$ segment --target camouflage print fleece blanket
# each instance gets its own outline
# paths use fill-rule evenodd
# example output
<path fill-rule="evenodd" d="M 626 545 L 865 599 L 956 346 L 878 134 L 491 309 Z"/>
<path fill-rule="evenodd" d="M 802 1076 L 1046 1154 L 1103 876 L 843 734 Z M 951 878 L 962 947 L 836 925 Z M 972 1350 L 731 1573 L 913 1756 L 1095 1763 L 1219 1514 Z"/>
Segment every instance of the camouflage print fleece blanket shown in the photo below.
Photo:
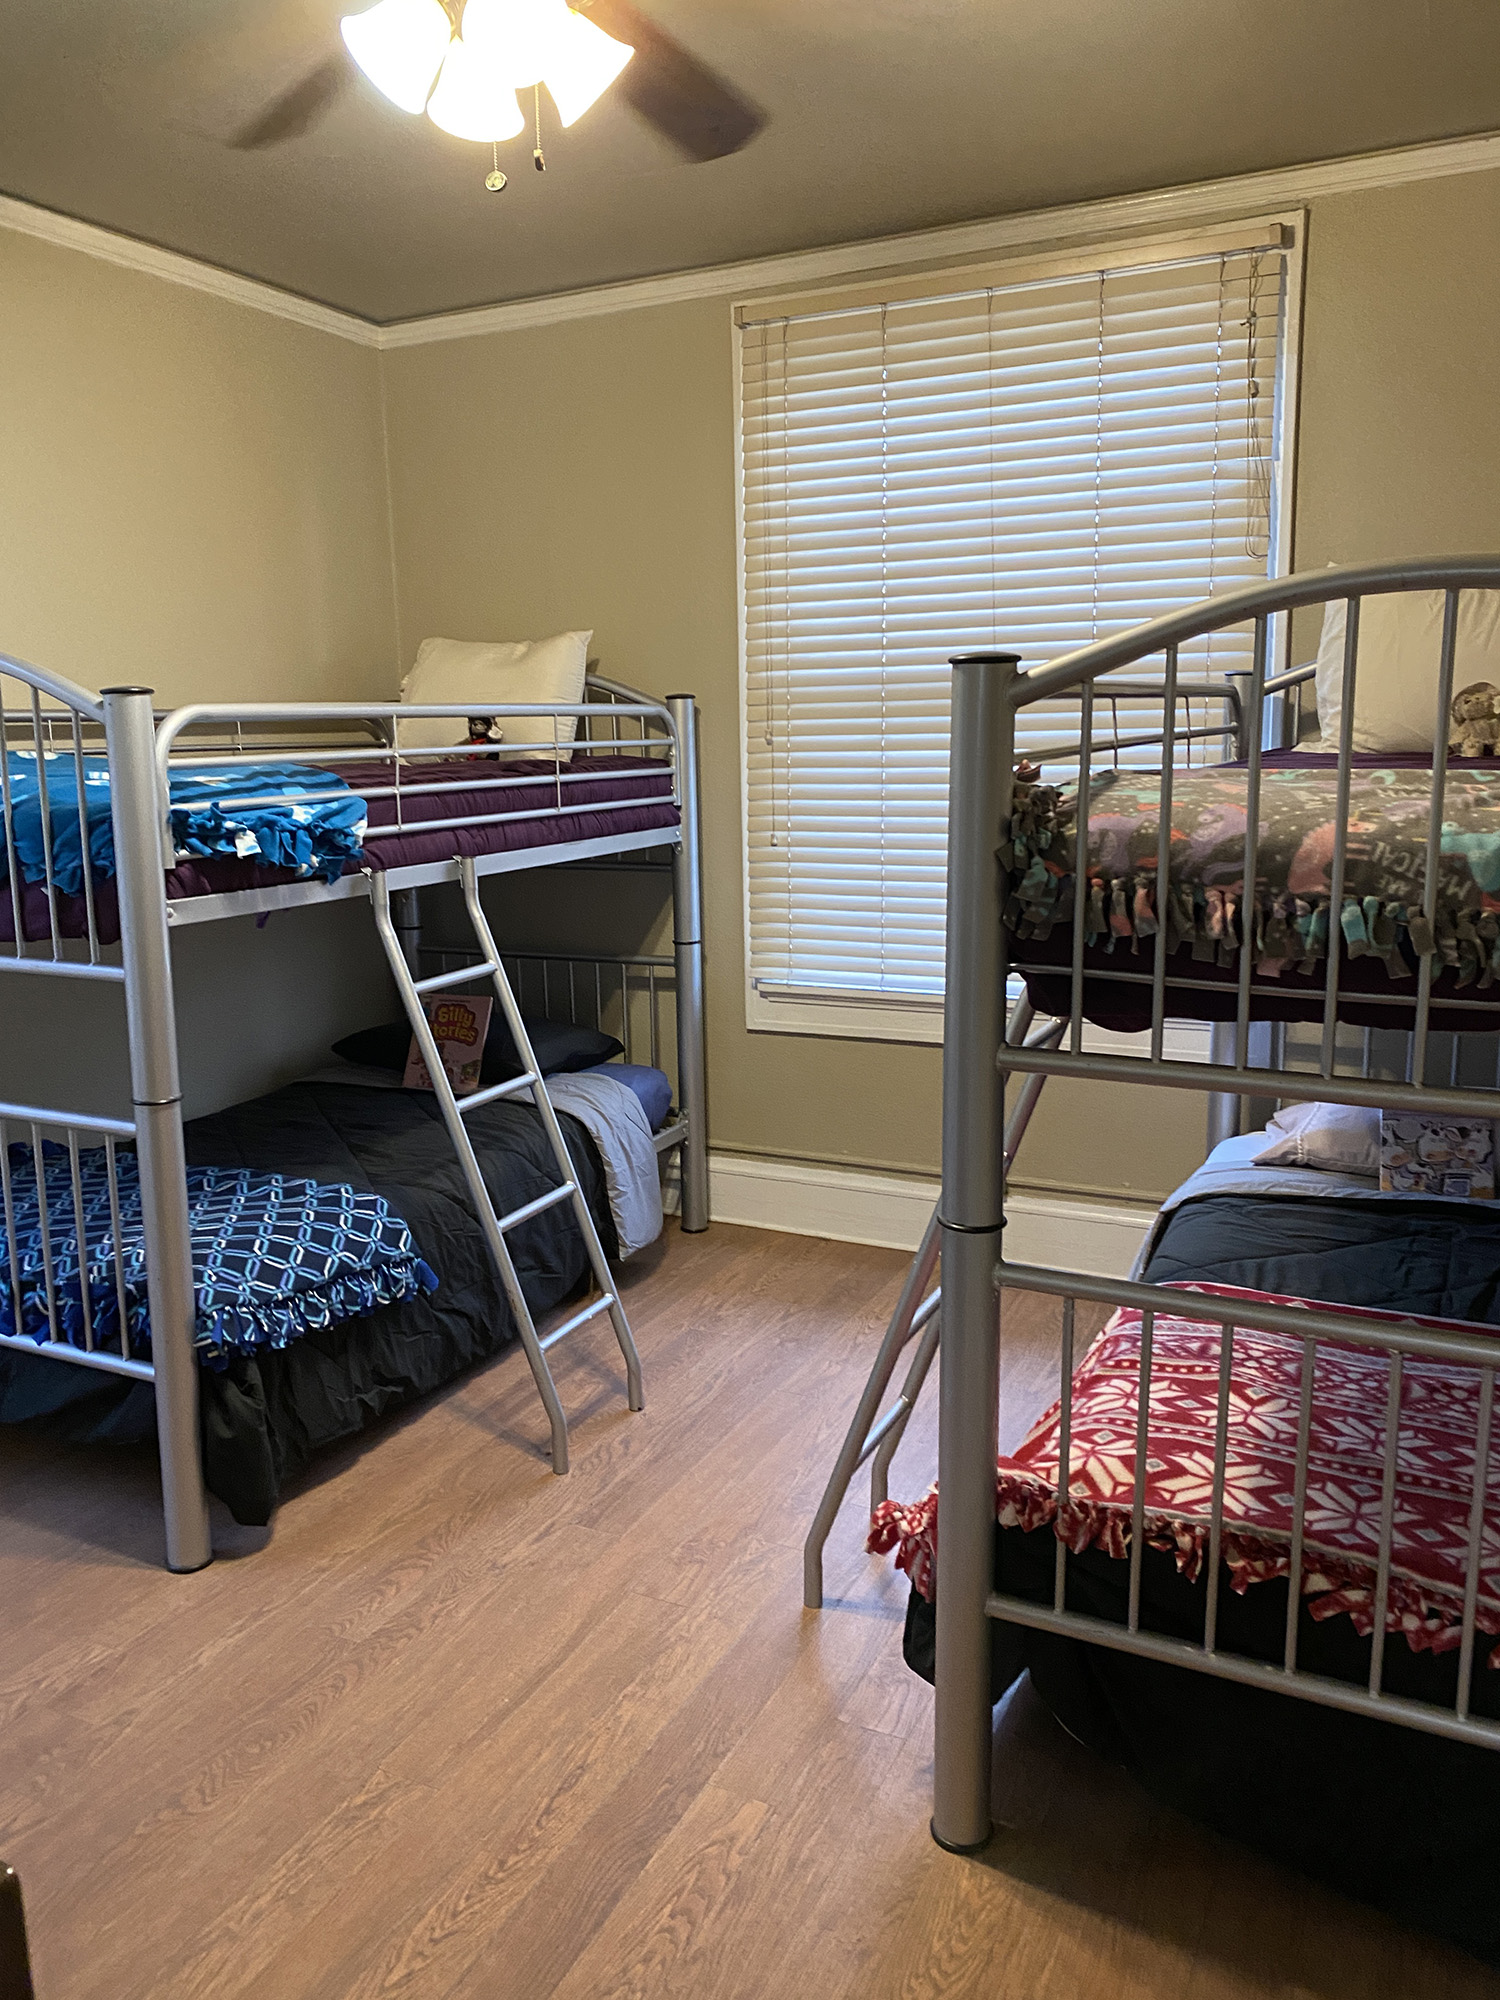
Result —
<path fill-rule="evenodd" d="M 1269 769 L 1262 772 L 1256 880 L 1249 896 L 1244 881 L 1247 775 L 1242 765 L 1175 772 L 1171 812 L 1169 880 L 1164 898 L 1157 895 L 1159 777 L 1125 770 L 1096 774 L 1090 786 L 1085 933 L 1088 944 L 1135 951 L 1164 924 L 1169 952 L 1190 943 L 1194 959 L 1232 966 L 1248 929 L 1258 973 L 1312 972 L 1328 949 L 1336 799 L 1333 770 Z M 1349 956 L 1379 956 L 1392 979 L 1411 979 L 1417 957 L 1436 954 L 1435 971 L 1455 967 L 1458 984 L 1489 985 L 1500 972 L 1500 768 L 1450 768 L 1447 773 L 1436 914 L 1430 925 L 1422 914 L 1432 776 L 1429 768 L 1359 767 L 1352 772 L 1340 930 Z M 1000 852 L 1008 871 L 1007 927 L 1016 938 L 1046 938 L 1056 925 L 1071 923 L 1075 896 L 1076 793 L 1042 785 L 1026 770 L 1017 778 L 1011 840 Z"/>

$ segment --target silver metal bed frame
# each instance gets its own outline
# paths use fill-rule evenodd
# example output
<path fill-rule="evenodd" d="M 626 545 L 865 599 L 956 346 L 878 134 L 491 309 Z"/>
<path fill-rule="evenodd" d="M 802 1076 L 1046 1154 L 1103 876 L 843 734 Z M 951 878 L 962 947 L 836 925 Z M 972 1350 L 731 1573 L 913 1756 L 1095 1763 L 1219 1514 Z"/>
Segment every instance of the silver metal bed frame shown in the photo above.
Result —
<path fill-rule="evenodd" d="M 1225 1652 L 1216 1645 L 1214 1608 L 1224 1501 L 1226 1418 L 1215 1439 L 1209 1578 L 1202 1642 L 1187 1642 L 1140 1629 L 1145 1450 L 1137 1437 L 1128 1621 L 1116 1625 L 1065 1609 L 1062 1543 L 1052 1604 L 1040 1605 L 993 1591 L 998 1371 L 1007 1290 L 1039 1292 L 1063 1300 L 1059 1395 L 1067 1409 L 1076 1300 L 1142 1310 L 1141 1377 L 1149 1370 L 1152 1315 L 1182 1310 L 1182 1292 L 1005 1260 L 1006 1079 L 1020 1077 L 1022 1093 L 1052 1074 L 1197 1090 L 1227 1108 L 1248 1097 L 1330 1101 L 1484 1119 L 1497 1113 L 1495 1089 L 1463 1085 L 1450 1057 L 1446 1084 L 1429 1081 L 1434 1018 L 1431 957 L 1422 960 L 1412 996 L 1406 1074 L 1386 1081 L 1371 1073 L 1368 1035 L 1351 1065 L 1339 1045 L 1341 955 L 1329 950 L 1316 1055 L 1309 1070 L 1289 1067 L 1281 1037 L 1251 1037 L 1258 999 L 1277 990 L 1256 980 L 1251 951 L 1240 950 L 1235 1020 L 1217 1034 L 1211 1062 L 1165 1061 L 1166 927 L 1156 937 L 1149 1053 L 1138 1057 L 1086 1053 L 1083 1046 L 1084 934 L 1080 896 L 1072 928 L 1071 1009 L 1058 1034 L 1006 1031 L 1008 941 L 1003 926 L 1000 850 L 1009 824 L 1017 715 L 1031 703 L 1077 693 L 1082 723 L 1071 757 L 1087 797 L 1099 676 L 1161 656 L 1164 663 L 1159 880 L 1166 880 L 1175 743 L 1173 687 L 1181 648 L 1211 632 L 1253 620 L 1255 668 L 1243 688 L 1247 807 L 1245 880 L 1255 880 L 1263 745 L 1288 741 L 1291 728 L 1270 714 L 1312 670 L 1273 670 L 1273 642 L 1296 607 L 1347 602 L 1338 770 L 1330 772 L 1338 827 L 1330 870 L 1331 907 L 1342 909 L 1361 599 L 1414 589 L 1446 592 L 1433 718 L 1433 780 L 1420 907 L 1430 923 L 1435 911 L 1458 610 L 1463 591 L 1500 589 L 1500 556 L 1335 568 L 1256 584 L 1168 616 L 1028 673 L 1010 653 L 974 653 L 954 660 L 944 1075 L 943 1187 L 936 1229 L 942 1261 L 934 1836 L 946 1848 L 971 1852 L 989 1838 L 992 1715 L 989 1694 L 991 1619 L 1005 1619 L 1475 1744 L 1500 1748 L 1500 1725 L 1469 1712 L 1498 1338 L 1430 1330 L 1405 1319 L 1359 1319 L 1358 1340 L 1391 1356 L 1369 1683 L 1358 1687 L 1299 1668 L 1297 1620 L 1304 1541 L 1312 1368 L 1318 1341 L 1350 1339 L 1350 1322 L 1333 1311 L 1293 1311 L 1241 1301 L 1221 1318 L 1226 1347 L 1234 1326 L 1293 1335 L 1302 1343 L 1304 1387 L 1297 1447 L 1288 1622 L 1280 1666 Z M 1481 1381 L 1456 1700 L 1449 1709 L 1383 1691 L 1403 1362 L 1407 1355 L 1477 1367 Z M 1220 1321 L 1207 1296 L 1194 1299 L 1194 1316 Z M 1136 1385 L 1143 1432 L 1149 1405 L 1146 1379 Z M 1059 1485 L 1069 1480 L 1065 1431 Z"/>
<path fill-rule="evenodd" d="M 436 1094 L 551 1424 L 554 1471 L 568 1470 L 567 1428 L 545 1352 L 580 1326 L 608 1313 L 625 1362 L 631 1408 L 644 1404 L 634 1342 L 526 1036 L 511 977 L 479 901 L 486 876 L 670 847 L 674 929 L 672 959 L 576 959 L 601 980 L 604 965 L 621 966 L 627 1039 L 632 1021 L 628 980 L 646 977 L 653 1058 L 662 1044 L 657 984 L 672 989 L 677 1117 L 657 1143 L 680 1159 L 682 1228 L 701 1231 L 709 1223 L 703 1016 L 702 898 L 696 703 L 686 694 L 660 701 L 591 675 L 581 704 L 495 706 L 491 701 L 424 706 L 387 703 L 200 704 L 158 714 L 148 688 L 110 688 L 99 694 L 1 654 L 0 882 L 22 882 L 10 777 L 14 756 L 70 760 L 80 801 L 82 937 L 65 936 L 51 809 L 40 812 L 42 936 L 28 941 L 23 897 L 16 897 L 14 943 L 0 943 L 0 973 L 104 982 L 123 990 L 133 1115 L 128 1121 L 35 1104 L 0 1103 L 0 1199 L 12 1300 L 21 1297 L 10 1142 L 19 1135 L 36 1169 L 48 1337 L 0 1333 L 0 1346 L 154 1384 L 168 1567 L 191 1572 L 213 1559 L 199 1448 L 195 1313 L 170 931 L 222 918 L 367 898 L 396 984 L 436 1084 Z M 231 805 L 234 770 L 273 761 L 383 763 L 389 782 L 366 790 L 394 801 L 394 824 L 367 830 L 366 846 L 397 835 L 632 809 L 638 798 L 605 803 L 572 793 L 587 774 L 551 760 L 534 775 L 489 775 L 481 763 L 464 789 L 495 793 L 494 809 L 445 820 L 408 818 L 404 802 L 424 795 L 421 759 L 490 758 L 490 748 L 396 749 L 397 722 L 487 713 L 509 724 L 507 748 L 557 752 L 560 718 L 574 717 L 578 743 L 594 757 L 646 757 L 668 769 L 681 824 L 486 854 L 170 901 L 164 875 L 173 862 L 167 786 L 174 769 L 222 771 Z M 82 1234 L 81 1164 L 88 1148 L 103 1148 L 112 1214 L 119 1336 L 99 1338 L 82 1242 L 81 1344 L 64 1334 L 41 1160 L 45 1140 L 62 1140 L 71 1166 L 72 1208 Z M 423 993 L 489 979 L 524 1064 L 520 1078 L 455 1100 L 425 1023 Z M 505 1217 L 494 1213 L 463 1119 L 480 1104 L 526 1092 L 536 1106 L 563 1176 L 554 1193 Z M 541 1337 L 517 1282 L 504 1235 L 542 1207 L 570 1201 L 592 1264 L 599 1295 Z M 133 1143 L 139 1166 L 151 1336 L 150 1360 L 131 1354 L 119 1238 L 118 1147 Z M 422 977 L 419 890 L 444 881 L 459 883 L 477 947 L 457 970 Z M 89 854 L 84 758 L 108 758 L 120 934 L 117 946 L 101 940 L 99 875 Z M 548 808 L 506 808 L 509 791 L 545 780 L 554 790 Z"/>

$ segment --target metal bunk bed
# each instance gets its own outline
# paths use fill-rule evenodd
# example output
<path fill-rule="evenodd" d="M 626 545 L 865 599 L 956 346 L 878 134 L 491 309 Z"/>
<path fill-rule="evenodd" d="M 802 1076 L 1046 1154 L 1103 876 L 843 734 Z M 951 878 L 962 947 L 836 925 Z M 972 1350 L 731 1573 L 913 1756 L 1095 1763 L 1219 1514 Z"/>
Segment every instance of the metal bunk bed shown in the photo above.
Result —
<path fill-rule="evenodd" d="M 1252 950 L 1238 950 L 1233 1019 L 1209 1064 L 1163 1061 L 1163 1023 L 1195 981 L 1169 976 L 1166 926 L 1159 928 L 1149 975 L 1150 1005 L 1150 1053 L 1141 1057 L 1089 1054 L 1082 1048 L 1086 978 L 1109 976 L 1086 964 L 1083 896 L 1075 897 L 1067 968 L 1072 1002 L 1060 1046 L 1028 1049 L 1005 1040 L 1006 968 L 1026 964 L 1003 925 L 1000 850 L 1010 830 L 1016 717 L 1029 705 L 1077 688 L 1081 697 L 1078 796 L 1089 797 L 1094 697 L 1100 675 L 1162 656 L 1165 694 L 1157 880 L 1168 880 L 1173 759 L 1172 690 L 1180 648 L 1207 633 L 1254 620 L 1256 669 L 1246 682 L 1245 882 L 1256 881 L 1266 696 L 1284 691 L 1289 676 L 1272 672 L 1273 623 L 1298 607 L 1343 599 L 1347 607 L 1335 796 L 1330 908 L 1344 910 L 1360 602 L 1373 594 L 1436 589 L 1447 593 L 1436 688 L 1421 910 L 1429 930 L 1437 917 L 1449 714 L 1461 592 L 1500 589 L 1500 558 L 1486 557 L 1350 567 L 1290 577 L 1226 594 L 1026 674 L 1012 654 L 970 654 L 955 661 L 946 987 L 942 1233 L 944 1292 L 940 1392 L 934 1837 L 952 1850 L 973 1850 L 990 1836 L 990 1619 L 1001 1618 L 1477 1744 L 1500 1748 L 1500 1724 L 1468 1712 L 1497 1347 L 1492 1338 L 1385 1320 L 1240 1302 L 1220 1322 L 1226 1352 L 1235 1328 L 1291 1335 L 1307 1345 L 1292 1532 L 1292 1575 L 1301 1576 L 1312 1364 L 1317 1342 L 1358 1340 L 1389 1355 L 1378 1570 L 1369 1684 L 1360 1688 L 1297 1666 L 1297 1590 L 1290 1592 L 1286 1654 L 1280 1666 L 1246 1659 L 1217 1647 L 1212 1614 L 1218 1563 L 1211 1564 L 1204 1636 L 1196 1643 L 1141 1630 L 1138 1619 L 1146 1451 L 1138 1437 L 1130 1563 L 1134 1615 L 1123 1627 L 1067 1608 L 1062 1559 L 1052 1604 L 1043 1606 L 993 1590 L 998 1359 L 1006 1290 L 1041 1292 L 1065 1302 L 1060 1391 L 1065 1411 L 1072 1377 L 1068 1301 L 1134 1307 L 1144 1315 L 1137 1399 L 1143 1432 L 1148 1419 L 1151 1316 L 1182 1310 L 1180 1291 L 1009 1262 L 1004 1257 L 1003 1101 L 1007 1076 L 1069 1075 L 1243 1097 L 1269 1095 L 1481 1119 L 1494 1117 L 1495 1092 L 1427 1083 L 1432 1018 L 1467 1002 L 1435 991 L 1433 953 L 1422 954 L 1412 993 L 1385 996 L 1409 1012 L 1408 1078 L 1384 1081 L 1340 1068 L 1337 1033 L 1348 967 L 1337 930 L 1326 956 L 1315 1072 L 1253 1065 L 1250 1026 L 1282 992 L 1257 974 Z M 1416 1357 L 1478 1369 L 1481 1387 L 1457 1701 L 1450 1711 L 1382 1689 L 1404 1360 Z M 1226 1422 L 1214 1436 L 1211 1529 L 1216 1559 L 1223 1530 Z"/>
<path fill-rule="evenodd" d="M 658 981 L 675 985 L 676 1115 L 656 1141 L 680 1160 L 682 1228 L 701 1231 L 708 1221 L 697 717 L 691 695 L 657 700 L 591 675 L 578 705 L 198 704 L 158 714 L 148 688 L 89 690 L 9 656 L 0 656 L 4 938 L 0 972 L 117 985 L 124 997 L 133 1116 L 126 1120 L 29 1103 L 0 1103 L 0 1147 L 11 1300 L 20 1301 L 9 1143 L 17 1135 L 35 1163 L 45 1287 L 45 1338 L 22 1331 L 19 1304 L 0 1345 L 154 1385 L 168 1568 L 191 1572 L 213 1559 L 199 1445 L 193 1276 L 170 932 L 192 924 L 351 899 L 367 900 L 546 1411 L 555 1472 L 568 1471 L 568 1427 L 545 1356 L 560 1340 L 607 1313 L 625 1363 L 630 1408 L 643 1408 L 640 1368 L 631 1331 L 544 1085 L 515 994 L 525 969 L 500 951 L 481 901 L 481 882 L 496 874 L 670 848 L 674 931 L 673 959 L 573 960 L 569 981 L 586 965 L 599 999 L 603 964 L 617 966 L 628 1043 L 631 978 L 647 978 L 653 1057 L 660 1041 Z M 252 767 L 288 761 L 350 778 L 371 809 L 359 859 L 329 880 L 290 879 L 291 869 L 228 869 L 185 879 L 169 819 L 173 774 L 210 775 L 226 807 Z M 110 1189 L 119 1331 L 102 1337 L 87 1273 L 91 1246 L 78 1242 L 81 1337 L 63 1327 L 42 1159 L 47 1142 L 67 1148 L 78 1236 L 83 1237 L 82 1162 L 101 1148 Z M 452 1091 L 421 1005 L 424 994 L 488 980 L 513 1041 L 522 1073 L 460 1099 Z M 560 1324 L 537 1333 L 505 1237 L 542 1208 L 570 1202 L 596 1282 L 596 1295 Z M 533 1102 L 561 1177 L 553 1192 L 506 1215 L 494 1209 L 464 1119 L 485 1104 L 515 1095 Z M 131 1350 L 121 1269 L 117 1152 L 132 1145 L 138 1160 L 150 1325 L 150 1358 Z M 457 969 L 424 973 L 419 891 L 438 883 L 458 884 L 475 943 Z M 497 769 L 491 743 L 420 750 L 397 746 L 400 722 L 469 717 L 483 709 L 508 726 L 505 756 L 529 750 L 545 762 Z M 17 761 L 36 760 L 40 869 L 18 846 Z M 99 866 L 88 788 L 107 779 L 114 854 L 112 879 Z M 48 771 L 65 765 L 74 800 L 55 805 Z M 574 717 L 574 755 L 558 757 L 564 719 Z M 76 840 L 76 891 L 57 850 Z M 333 795 L 301 791 L 295 804 Z"/>
<path fill-rule="evenodd" d="M 1372 994 L 1349 951 L 1350 809 L 1361 601 L 1407 590 L 1443 593 L 1427 798 L 1408 838 L 1413 935 L 1440 936 L 1449 712 L 1463 592 L 1500 590 L 1500 557 L 1472 557 L 1330 569 L 1266 582 L 1197 605 L 1027 673 L 1010 653 L 973 653 L 955 659 L 945 1027 L 943 1185 L 936 1228 L 943 1292 L 912 1310 L 930 1280 L 934 1243 L 926 1243 L 897 1320 L 941 1314 L 939 1466 L 935 1521 L 936 1723 L 933 1837 L 951 1851 L 975 1851 L 990 1835 L 992 1621 L 1064 1637 L 1473 1745 L 1500 1748 L 1500 1723 L 1475 1708 L 1481 1632 L 1494 1623 L 1493 1586 L 1480 1561 L 1493 1529 L 1492 1418 L 1498 1347 L 1493 1333 L 1416 1319 L 1190 1291 L 1191 1311 L 1214 1335 L 1218 1407 L 1201 1440 L 1208 1496 L 1200 1526 L 1207 1557 L 1197 1638 L 1151 1629 L 1142 1612 L 1154 1326 L 1185 1314 L 1183 1290 L 1009 1261 L 1003 1251 L 1006 1158 L 1026 1096 L 1052 1074 L 1189 1089 L 1208 1099 L 1211 1131 L 1234 1131 L 1239 1101 L 1270 1097 L 1492 1121 L 1500 1104 L 1495 1087 L 1462 1082 L 1446 1029 L 1500 1027 L 1496 984 L 1461 981 L 1430 944 L 1411 946 L 1415 974 Z M 1031 705 L 1070 694 L 1081 701 L 1076 797 L 1089 800 L 1101 676 L 1160 658 L 1163 711 L 1154 883 L 1172 883 L 1172 785 L 1182 780 L 1173 723 L 1179 652 L 1207 634 L 1250 622 L 1256 663 L 1244 686 L 1242 882 L 1258 885 L 1263 792 L 1275 780 L 1268 752 L 1293 738 L 1273 714 L 1313 673 L 1272 666 L 1294 609 L 1341 601 L 1347 606 L 1338 751 L 1321 776 L 1330 798 L 1329 943 L 1314 979 L 1290 984 L 1266 972 L 1242 940 L 1214 976 L 1174 961 L 1161 923 L 1145 956 L 1112 963 L 1086 935 L 1082 892 L 1064 914 L 1062 950 L 1045 951 L 1006 930 L 1017 721 Z M 998 1366 L 1010 1290 L 1048 1295 L 1062 1302 L 1055 1489 L 1059 1501 L 1074 1494 L 1070 1439 L 1077 1302 L 1131 1310 L 1138 1333 L 1132 1373 L 1119 1619 L 1073 1608 L 1069 1546 L 1059 1536 L 1047 1592 L 1030 1596 L 996 1588 Z M 1372 1402 L 1378 1494 L 1368 1564 L 1369 1658 L 1358 1679 L 1311 1670 L 1298 1659 L 1312 1538 L 1308 1520 L 1314 1373 L 1330 1346 L 1378 1356 L 1383 1386 Z M 1233 1430 L 1228 1391 L 1237 1348 L 1268 1334 L 1297 1358 L 1285 1572 L 1292 1580 L 1277 1659 L 1252 1657 L 1223 1643 L 1218 1579 L 1226 1546 L 1226 1468 Z M 1415 1420 L 1403 1398 L 1403 1375 L 1453 1369 L 1474 1392 L 1462 1457 L 1459 1579 L 1445 1613 L 1458 1674 L 1452 1699 L 1391 1692 L 1397 1556 L 1411 1547 L 1396 1517 L 1403 1448 Z M 1142 1056 L 1087 1052 L 1083 1024 L 1110 992 L 1134 995 L 1150 1045 Z M 1368 1024 L 1372 1008 L 1403 1023 L 1405 1071 L 1385 1077 L 1372 1070 L 1368 1032 L 1350 1054 L 1339 1026 Z M 1040 1034 L 1005 1020 L 1009 972 L 1070 1002 Z M 1215 1020 L 1210 1062 L 1164 1060 L 1167 1017 Z M 1307 1068 L 1293 1067 L 1284 1032 L 1258 1024 L 1288 1018 L 1311 1023 L 1316 1045 Z M 1088 876 L 1090 813 L 1078 812 L 1074 884 Z M 858 1414 L 848 1457 L 867 1445 L 879 1387 Z M 1020 1079 L 1022 1097 L 1006 1130 L 1007 1078 Z"/>

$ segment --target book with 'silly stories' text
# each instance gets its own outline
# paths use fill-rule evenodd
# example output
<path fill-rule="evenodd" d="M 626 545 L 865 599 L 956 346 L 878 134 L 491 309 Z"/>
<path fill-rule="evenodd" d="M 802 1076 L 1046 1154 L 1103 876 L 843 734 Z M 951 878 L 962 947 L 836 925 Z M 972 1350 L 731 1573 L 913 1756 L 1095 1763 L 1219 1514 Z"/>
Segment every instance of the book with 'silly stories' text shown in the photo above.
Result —
<path fill-rule="evenodd" d="M 424 997 L 423 1009 L 455 1096 L 466 1096 L 478 1089 L 493 1002 L 489 996 L 441 995 Z M 432 1090 L 432 1078 L 413 1034 L 402 1085 L 407 1089 Z"/>

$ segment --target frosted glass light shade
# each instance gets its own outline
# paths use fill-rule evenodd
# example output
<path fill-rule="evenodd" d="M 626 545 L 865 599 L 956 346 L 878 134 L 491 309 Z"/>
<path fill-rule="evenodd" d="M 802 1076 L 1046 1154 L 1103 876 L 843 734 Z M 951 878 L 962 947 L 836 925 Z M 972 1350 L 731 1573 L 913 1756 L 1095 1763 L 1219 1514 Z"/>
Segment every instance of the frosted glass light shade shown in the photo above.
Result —
<path fill-rule="evenodd" d="M 439 0 L 380 0 L 377 5 L 360 14 L 344 17 L 339 25 L 347 48 L 360 69 L 384 95 L 406 112 L 419 113 L 423 109 L 452 37 L 451 23 Z"/>
<path fill-rule="evenodd" d="M 522 131 L 525 123 L 507 70 L 464 39 L 452 41 L 436 85 L 426 105 L 429 117 L 441 128 L 457 138 L 485 143 L 509 139 Z"/>
<path fill-rule="evenodd" d="M 590 107 L 629 62 L 634 52 L 633 46 L 619 42 L 564 4 L 565 19 L 560 25 L 543 74 L 564 128 L 570 125 Z"/>
<path fill-rule="evenodd" d="M 467 0 L 462 17 L 462 38 L 504 73 L 508 88 L 520 90 L 540 83 L 574 16 L 566 0 Z"/>

